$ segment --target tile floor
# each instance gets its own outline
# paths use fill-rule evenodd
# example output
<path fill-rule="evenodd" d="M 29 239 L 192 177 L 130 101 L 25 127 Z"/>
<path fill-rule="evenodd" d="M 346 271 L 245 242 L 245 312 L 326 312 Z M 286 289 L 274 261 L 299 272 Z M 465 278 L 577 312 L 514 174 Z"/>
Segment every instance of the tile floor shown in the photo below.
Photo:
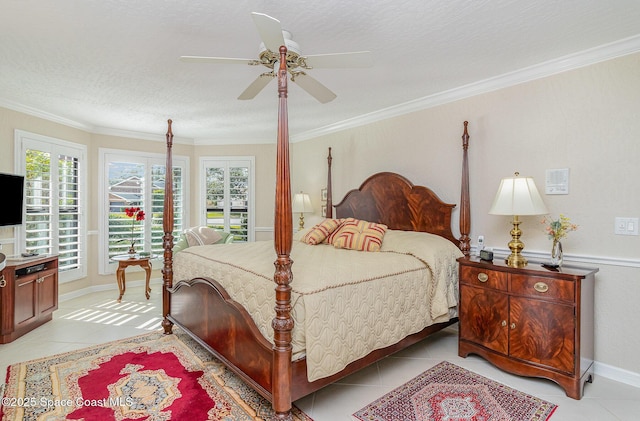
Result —
<path fill-rule="evenodd" d="M 494 367 L 479 357 L 471 356 L 465 359 L 457 356 L 457 333 L 455 328 L 449 328 L 418 344 L 296 402 L 296 405 L 317 421 L 330 421 L 351 420 L 352 413 L 432 366 L 444 360 L 448 361 L 528 393 L 555 403 L 559 406 L 550 420 L 554 421 L 579 420 L 640 420 L 640 389 L 602 377 L 596 377 L 594 383 L 586 385 L 584 398 L 579 401 L 567 398 L 559 386 L 547 380 L 523 378 L 506 373 Z M 142 286 L 129 285 L 121 304 L 116 303 L 117 290 L 104 291 L 61 302 L 52 321 L 9 344 L 0 345 L 0 369 L 4 374 L 9 364 L 67 351 L 143 333 L 160 328 L 161 303 L 160 284 L 154 282 L 150 301 L 145 300 Z"/>

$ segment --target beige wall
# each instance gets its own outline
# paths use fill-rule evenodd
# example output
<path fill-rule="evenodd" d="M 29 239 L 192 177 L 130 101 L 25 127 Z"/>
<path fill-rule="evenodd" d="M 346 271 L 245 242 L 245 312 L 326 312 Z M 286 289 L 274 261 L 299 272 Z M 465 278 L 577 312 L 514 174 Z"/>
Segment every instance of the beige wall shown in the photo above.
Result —
<path fill-rule="evenodd" d="M 640 217 L 640 196 L 637 182 L 640 178 L 640 85 L 640 54 L 635 54 L 391 119 L 294 144 L 292 154 L 294 187 L 313 192 L 314 205 L 320 206 L 319 190 L 326 184 L 326 148 L 333 147 L 333 166 L 334 196 L 338 201 L 348 189 L 357 187 L 368 176 L 377 171 L 394 171 L 403 174 L 415 183 L 429 186 L 446 201 L 459 204 L 459 195 L 462 121 L 469 120 L 472 224 L 473 243 L 479 234 L 484 234 L 487 246 L 504 250 L 509 239 L 510 217 L 488 215 L 488 211 L 502 177 L 510 176 L 516 171 L 533 177 L 543 193 L 545 169 L 570 168 L 570 195 L 542 195 L 551 214 L 565 213 L 580 227 L 563 241 L 568 262 L 598 267 L 595 304 L 596 358 L 602 367 L 611 366 L 630 371 L 640 377 L 640 362 L 636 351 L 640 346 L 640 329 L 625 327 L 640 319 L 640 237 L 613 235 L 615 216 Z M 548 254 L 551 244 L 544 234 L 538 217 L 523 217 L 523 240 L 527 250 L 540 258 Z"/>

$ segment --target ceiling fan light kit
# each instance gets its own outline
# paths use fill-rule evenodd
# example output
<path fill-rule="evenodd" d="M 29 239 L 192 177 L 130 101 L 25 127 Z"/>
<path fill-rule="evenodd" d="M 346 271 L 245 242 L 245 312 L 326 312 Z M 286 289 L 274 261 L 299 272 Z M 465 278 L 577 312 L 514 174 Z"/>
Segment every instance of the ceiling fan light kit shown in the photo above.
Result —
<path fill-rule="evenodd" d="M 262 41 L 259 47 L 258 59 L 249 59 L 216 57 L 182 56 L 181 60 L 187 62 L 206 62 L 210 63 L 260 65 L 267 67 L 270 71 L 260 74 L 240 95 L 237 99 L 246 100 L 253 99 L 276 76 L 275 71 L 279 57 L 279 47 L 283 45 L 287 48 L 286 67 L 292 81 L 320 102 L 325 103 L 329 102 L 336 98 L 335 93 L 304 71 L 316 68 L 335 68 L 370 67 L 373 63 L 371 52 L 365 51 L 303 56 L 299 44 L 293 41 L 291 32 L 282 29 L 280 21 L 265 14 L 253 12 L 252 17 Z"/>

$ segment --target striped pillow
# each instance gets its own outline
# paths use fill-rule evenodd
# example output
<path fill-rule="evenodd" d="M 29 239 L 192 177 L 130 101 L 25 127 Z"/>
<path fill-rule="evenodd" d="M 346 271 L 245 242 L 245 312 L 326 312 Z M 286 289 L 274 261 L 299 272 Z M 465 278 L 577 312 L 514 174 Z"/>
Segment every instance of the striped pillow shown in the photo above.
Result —
<path fill-rule="evenodd" d="M 338 219 L 339 224 L 337 228 L 323 241 L 328 244 L 333 244 L 334 241 L 336 237 L 345 223 L 352 223 L 357 220 L 353 218 L 341 218 L 343 219 Z"/>
<path fill-rule="evenodd" d="M 334 219 L 327 219 L 322 222 L 314 226 L 302 239 L 302 241 L 308 244 L 312 245 L 316 245 L 321 243 L 330 235 L 337 229 L 340 224 L 340 220 Z"/>
<path fill-rule="evenodd" d="M 387 229 L 386 225 L 359 220 L 347 221 L 342 224 L 332 243 L 337 248 L 342 248 L 361 251 L 379 251 L 385 234 Z"/>

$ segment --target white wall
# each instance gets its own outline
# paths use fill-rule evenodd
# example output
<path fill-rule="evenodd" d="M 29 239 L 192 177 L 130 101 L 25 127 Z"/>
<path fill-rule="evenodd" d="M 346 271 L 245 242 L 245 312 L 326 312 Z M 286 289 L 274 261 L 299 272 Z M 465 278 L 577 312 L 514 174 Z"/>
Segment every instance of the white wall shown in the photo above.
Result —
<path fill-rule="evenodd" d="M 501 179 L 519 171 L 521 175 L 533 176 L 543 192 L 545 169 L 570 168 L 570 195 L 542 195 L 551 214 L 567 214 L 580 227 L 563 241 L 566 261 L 601 268 L 596 277 L 595 319 L 596 325 L 596 359 L 601 369 L 629 374 L 640 385 L 640 360 L 636 357 L 640 344 L 640 330 L 634 327 L 640 317 L 640 237 L 613 235 L 614 217 L 619 216 L 640 217 L 640 190 L 636 184 L 640 178 L 640 82 L 640 54 L 635 54 L 530 82 L 294 144 L 292 152 L 292 188 L 311 192 L 317 210 L 320 206 L 319 190 L 326 184 L 326 150 L 330 145 L 333 149 L 334 203 L 375 171 L 393 171 L 403 174 L 416 184 L 429 186 L 447 202 L 459 204 L 459 195 L 462 122 L 468 119 L 471 138 L 469 152 L 471 180 L 472 240 L 482 233 L 489 247 L 505 250 L 510 237 L 510 217 L 488 215 L 488 211 Z M 551 246 L 537 217 L 523 217 L 522 231 L 527 251 L 538 257 L 546 256 Z M 311 224 L 319 215 L 307 219 Z"/>

